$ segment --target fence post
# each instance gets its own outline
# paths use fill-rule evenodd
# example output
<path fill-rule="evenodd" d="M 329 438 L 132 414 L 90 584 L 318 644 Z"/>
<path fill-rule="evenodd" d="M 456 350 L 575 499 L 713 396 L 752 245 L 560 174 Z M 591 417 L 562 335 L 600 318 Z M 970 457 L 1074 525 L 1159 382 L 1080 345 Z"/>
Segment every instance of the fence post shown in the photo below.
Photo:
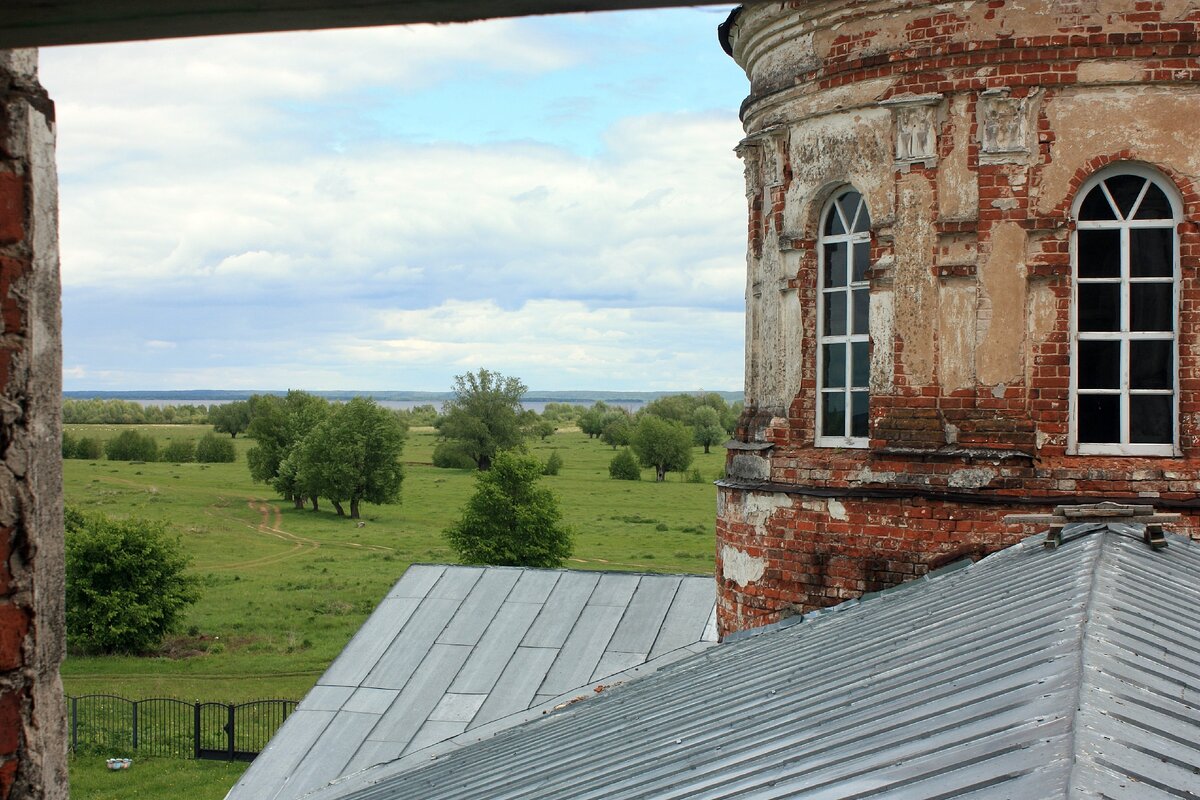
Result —
<path fill-rule="evenodd" d="M 78 710 L 77 706 L 78 702 L 78 698 L 73 696 L 71 700 L 71 748 L 72 752 L 77 752 L 78 746 Z"/>
<path fill-rule="evenodd" d="M 132 746 L 133 750 L 138 750 L 138 710 L 139 702 L 135 700 L 132 705 Z"/>
<path fill-rule="evenodd" d="M 231 703 L 228 706 L 228 720 L 226 728 L 228 736 L 228 760 L 233 761 L 235 757 L 235 705 Z"/>
<path fill-rule="evenodd" d="M 197 701 L 194 705 L 194 759 L 200 759 L 201 741 L 201 703 Z"/>

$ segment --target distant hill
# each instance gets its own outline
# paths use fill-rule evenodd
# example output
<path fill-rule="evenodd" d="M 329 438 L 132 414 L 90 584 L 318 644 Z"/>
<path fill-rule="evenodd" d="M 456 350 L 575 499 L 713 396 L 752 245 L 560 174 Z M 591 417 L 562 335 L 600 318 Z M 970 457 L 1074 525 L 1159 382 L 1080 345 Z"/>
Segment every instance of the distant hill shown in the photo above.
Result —
<path fill-rule="evenodd" d="M 136 391 L 80 390 L 64 391 L 63 397 L 74 399 L 110 399 L 188 402 L 226 402 L 246 399 L 255 394 L 285 395 L 285 390 L 209 390 L 197 389 L 160 391 L 148 390 Z M 697 390 L 693 392 L 679 391 L 530 390 L 522 399 L 526 402 L 550 402 L 590 404 L 598 400 L 609 402 L 646 403 L 663 396 L 678 394 L 698 394 L 714 391 L 729 403 L 743 400 L 743 392 L 737 391 Z M 453 398 L 453 392 L 439 392 L 396 390 L 392 391 L 313 391 L 309 393 L 331 400 L 346 400 L 358 396 L 366 396 L 382 401 L 425 401 L 436 403 Z"/>

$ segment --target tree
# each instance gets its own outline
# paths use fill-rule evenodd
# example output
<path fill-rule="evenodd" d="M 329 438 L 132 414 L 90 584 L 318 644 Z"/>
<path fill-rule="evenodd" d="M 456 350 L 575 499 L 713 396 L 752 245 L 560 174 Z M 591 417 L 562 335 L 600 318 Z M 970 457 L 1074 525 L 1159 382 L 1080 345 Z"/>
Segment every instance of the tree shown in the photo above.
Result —
<path fill-rule="evenodd" d="M 641 480 L 641 472 L 637 457 L 626 447 L 615 455 L 610 462 L 608 470 L 611 479 L 637 481 Z"/>
<path fill-rule="evenodd" d="M 705 455 L 710 452 L 710 446 L 718 444 L 725 440 L 727 435 L 726 430 L 722 424 L 717 410 L 710 406 L 705 405 L 697 408 L 693 414 L 692 423 L 696 444 L 703 446 Z"/>
<path fill-rule="evenodd" d="M 66 620 L 68 641 L 82 650 L 109 653 L 148 653 L 175 627 L 184 610 L 198 599 L 197 580 L 185 573 L 189 563 L 178 540 L 167 536 L 165 523 L 138 519 L 114 520 L 100 514 L 85 515 L 73 509 L 66 510 Z"/>
<path fill-rule="evenodd" d="M 209 412 L 209 419 L 216 432 L 229 433 L 233 439 L 248 428 L 251 417 L 251 407 L 249 401 L 237 401 L 213 406 Z"/>
<path fill-rule="evenodd" d="M 281 496 L 292 500 L 296 509 L 303 508 L 305 498 L 313 495 L 296 481 L 297 474 L 294 463 L 280 470 L 282 466 L 308 432 L 314 428 L 329 412 L 329 403 L 323 399 L 301 391 L 291 390 L 282 398 L 270 395 L 256 395 L 250 398 L 251 419 L 246 434 L 255 439 L 256 445 L 247 452 L 247 461 L 252 479 L 270 484 Z"/>
<path fill-rule="evenodd" d="M 196 460 L 196 442 L 190 439 L 172 439 L 163 449 L 161 455 L 161 460 L 165 462 L 174 463 L 182 463 L 191 462 Z"/>
<path fill-rule="evenodd" d="M 628 446 L 633 429 L 632 419 L 628 412 L 623 409 L 615 409 L 606 413 L 603 418 L 600 439 L 605 443 L 610 445 L 614 450 L 620 446 Z"/>
<path fill-rule="evenodd" d="M 398 415 L 379 406 L 369 398 L 357 397 L 344 404 L 338 405 L 304 437 L 295 454 L 295 480 L 309 495 L 328 497 L 340 516 L 345 514 L 340 502 L 349 500 L 351 519 L 360 518 L 360 501 L 389 505 L 399 501 L 403 471 L 400 459 L 407 430 Z"/>
<path fill-rule="evenodd" d="M 105 446 L 105 450 L 109 460 L 120 461 L 155 461 L 157 456 L 157 442 L 152 436 L 142 434 L 134 430 L 126 430 L 109 440 Z"/>
<path fill-rule="evenodd" d="M 538 436 L 540 440 L 545 441 L 550 436 L 554 434 L 557 430 L 557 426 L 553 420 L 542 417 L 532 426 L 533 433 Z"/>
<path fill-rule="evenodd" d="M 656 481 L 663 481 L 667 472 L 686 469 L 691 463 L 693 434 L 689 428 L 681 423 L 646 413 L 639 421 L 631 439 L 631 446 L 642 465 L 656 468 Z"/>
<path fill-rule="evenodd" d="M 557 499 L 550 490 L 538 486 L 542 466 L 536 458 L 507 451 L 498 453 L 492 462 L 491 469 L 477 475 L 475 493 L 466 503 L 459 521 L 445 531 L 448 541 L 463 563 L 540 567 L 559 567 L 570 555 L 572 550 L 571 533 L 562 521 Z"/>
<path fill-rule="evenodd" d="M 543 466 L 542 474 L 546 476 L 555 476 L 559 474 L 563 465 L 563 459 L 557 450 L 553 450 Z"/>
<path fill-rule="evenodd" d="M 582 432 L 593 438 L 600 436 L 603 429 L 605 415 L 609 410 L 609 406 L 602 401 L 596 401 L 591 407 L 581 413 L 578 418 L 579 426 Z"/>
<path fill-rule="evenodd" d="M 523 443 L 525 432 L 523 426 L 521 399 L 528 388 L 518 379 L 484 369 L 455 377 L 453 399 L 445 403 L 442 416 L 437 425 L 440 436 L 453 447 L 470 457 L 480 471 L 488 470 L 496 454 L 500 451 L 515 448 Z"/>

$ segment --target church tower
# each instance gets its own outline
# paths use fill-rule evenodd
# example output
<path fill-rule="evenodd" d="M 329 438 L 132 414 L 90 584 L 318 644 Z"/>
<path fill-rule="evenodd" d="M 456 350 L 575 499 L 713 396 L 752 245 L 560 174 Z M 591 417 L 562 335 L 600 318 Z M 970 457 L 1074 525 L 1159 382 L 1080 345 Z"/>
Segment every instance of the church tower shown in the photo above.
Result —
<path fill-rule="evenodd" d="M 1005 514 L 1049 511 L 1057 505 L 1111 500 L 1140 502 L 1184 514 L 1179 533 L 1200 533 L 1200 291 L 1196 280 L 1200 259 L 1200 132 L 1200 10 L 1186 1 L 1137 2 L 797 0 L 740 7 L 720 29 L 722 44 L 751 79 L 742 114 L 746 135 L 736 150 L 744 162 L 748 202 L 746 406 L 719 490 L 717 571 L 720 628 L 729 633 L 910 580 L 946 562 L 990 553 L 1031 532 L 1003 524 Z"/>

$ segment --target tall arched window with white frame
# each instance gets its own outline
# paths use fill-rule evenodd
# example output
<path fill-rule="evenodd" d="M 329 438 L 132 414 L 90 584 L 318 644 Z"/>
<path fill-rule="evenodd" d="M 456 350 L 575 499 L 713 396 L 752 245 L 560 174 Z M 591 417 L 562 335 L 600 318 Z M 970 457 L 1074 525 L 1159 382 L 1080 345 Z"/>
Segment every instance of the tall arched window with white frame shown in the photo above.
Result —
<path fill-rule="evenodd" d="M 868 443 L 869 365 L 869 289 L 867 274 L 870 262 L 870 217 L 862 195 L 851 187 L 837 192 L 824 212 L 818 243 L 819 269 L 817 358 L 818 384 L 816 445 L 830 447 L 866 447 Z"/>
<path fill-rule="evenodd" d="M 1156 171 L 1134 165 L 1122 165 L 1099 174 L 1082 187 L 1075 208 L 1076 227 L 1072 251 L 1073 284 L 1071 362 L 1071 444 L 1077 454 L 1171 455 L 1177 452 L 1179 252 L 1177 230 L 1181 209 L 1174 187 Z"/>

